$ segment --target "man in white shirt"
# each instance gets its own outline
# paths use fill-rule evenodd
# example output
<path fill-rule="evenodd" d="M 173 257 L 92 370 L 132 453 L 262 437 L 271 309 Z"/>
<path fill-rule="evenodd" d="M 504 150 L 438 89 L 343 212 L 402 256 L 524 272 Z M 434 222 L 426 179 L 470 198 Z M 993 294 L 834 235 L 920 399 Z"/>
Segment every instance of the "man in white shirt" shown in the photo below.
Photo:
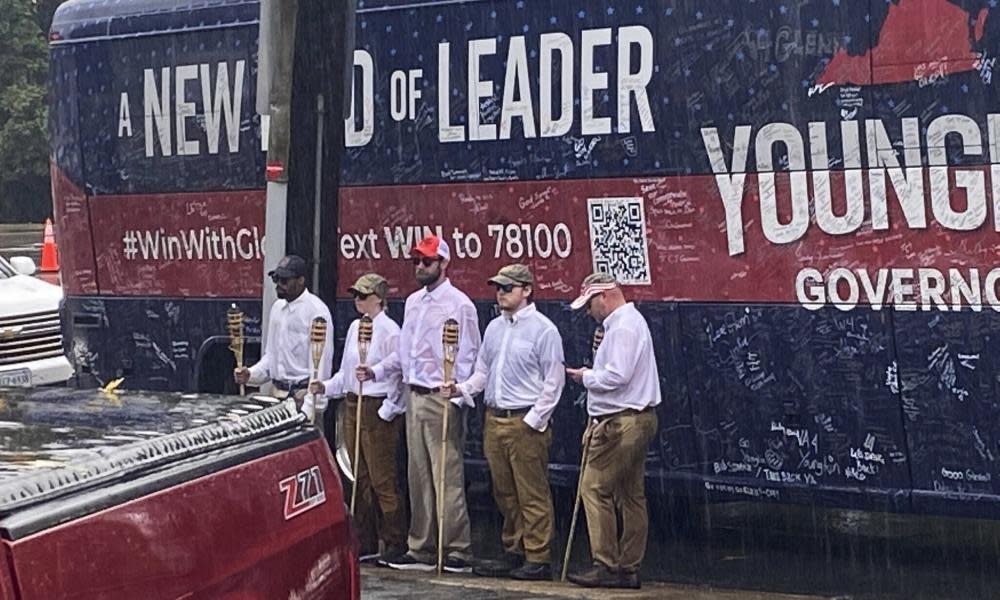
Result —
<path fill-rule="evenodd" d="M 471 557 L 471 534 L 465 495 L 463 458 L 466 432 L 466 417 L 463 398 L 450 399 L 440 392 L 444 384 L 442 332 L 446 319 L 458 320 L 460 337 L 453 379 L 465 381 L 472 373 L 481 339 L 475 307 L 469 298 L 450 283 L 446 276 L 451 253 L 445 241 L 432 235 L 420 241 L 412 250 L 416 279 L 422 287 L 407 298 L 397 352 L 376 365 L 358 367 L 358 379 L 382 381 L 391 374 L 401 372 L 403 381 L 409 390 L 406 424 L 411 519 L 407 554 L 383 563 L 398 569 L 431 571 L 436 567 L 438 527 L 436 493 L 438 477 L 443 468 L 445 481 L 443 543 L 445 553 L 444 570 L 451 572 L 469 572 Z M 446 436 L 446 463 L 441 465 L 442 426 L 444 410 L 450 410 Z"/>
<path fill-rule="evenodd" d="M 520 580 L 551 580 L 551 541 L 554 529 L 554 513 L 547 471 L 552 433 L 549 422 L 565 383 L 562 340 L 556 326 L 532 304 L 533 276 L 526 265 L 514 264 L 503 268 L 488 282 L 496 288 L 496 296 L 502 315 L 492 320 L 486 329 L 474 372 L 466 382 L 446 387 L 446 393 L 458 393 L 471 405 L 473 396 L 485 390 L 484 452 L 490 468 L 495 500 L 503 518 L 502 541 L 505 559 L 477 565 L 473 570 L 477 575 L 509 577 Z"/>
<path fill-rule="evenodd" d="M 288 255 L 281 259 L 276 268 L 268 273 L 275 285 L 277 300 L 271 307 L 267 339 L 261 359 L 254 366 L 234 369 L 234 378 L 238 384 L 259 385 L 270 380 L 274 397 L 280 398 L 293 397 L 310 420 L 322 426 L 322 413 L 326 406 L 326 398 L 313 399 L 311 395 L 307 397 L 307 389 L 313 370 L 310 334 L 313 320 L 321 316 L 327 323 L 326 335 L 318 373 L 320 379 L 329 378 L 332 367 L 333 344 L 333 322 L 328 308 L 325 303 L 306 289 L 305 279 L 307 268 L 305 260 L 295 255 Z"/>
<path fill-rule="evenodd" d="M 655 407 L 661 402 L 658 373 L 651 336 L 647 322 L 634 306 L 628 302 L 614 277 L 603 273 L 595 273 L 584 279 L 580 295 L 570 306 L 576 311 L 584 307 L 590 316 L 604 325 L 604 338 L 595 356 L 593 369 L 567 367 L 567 375 L 588 390 L 587 410 L 591 420 L 586 434 L 590 440 L 581 485 L 594 567 L 586 571 L 569 575 L 569 580 L 586 587 L 637 588 L 641 586 L 638 572 L 646 549 L 648 519 L 644 487 L 645 459 L 648 447 L 656 435 L 658 422 Z M 622 530 L 619 535 L 616 507 L 621 511 Z"/>
<path fill-rule="evenodd" d="M 397 471 L 397 449 L 403 429 L 405 407 L 399 374 L 395 373 L 386 376 L 383 380 L 367 382 L 361 391 L 364 395 L 360 399 L 356 370 L 360 363 L 358 336 L 360 318 L 351 323 L 347 333 L 340 368 L 332 378 L 310 384 L 310 392 L 317 397 L 344 397 L 344 432 L 358 491 L 354 516 L 363 555 L 376 552 L 376 537 L 383 545 L 382 558 L 397 557 L 406 551 L 406 521 L 404 501 L 399 492 L 399 479 Z M 362 276 L 349 289 L 358 312 L 372 319 L 372 335 L 366 360 L 367 364 L 377 364 L 396 351 L 400 328 L 384 311 L 388 290 L 388 282 L 378 274 L 370 273 Z M 359 456 L 354 456 L 357 406 L 361 401 L 361 422 Z"/>

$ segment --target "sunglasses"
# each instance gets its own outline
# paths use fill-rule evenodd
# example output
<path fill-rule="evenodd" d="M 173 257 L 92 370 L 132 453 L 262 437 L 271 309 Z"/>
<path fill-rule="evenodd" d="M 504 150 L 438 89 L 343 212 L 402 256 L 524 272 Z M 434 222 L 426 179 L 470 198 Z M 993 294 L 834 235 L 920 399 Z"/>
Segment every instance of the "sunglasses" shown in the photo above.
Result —
<path fill-rule="evenodd" d="M 438 262 L 444 260 L 439 257 L 413 257 L 411 260 L 413 265 L 416 266 L 422 265 L 425 267 L 429 267 Z"/>
<path fill-rule="evenodd" d="M 492 285 L 498 289 L 496 290 L 506 293 L 510 293 L 514 288 L 521 287 L 525 287 L 520 284 L 505 284 L 493 283 Z"/>
<path fill-rule="evenodd" d="M 351 290 L 351 295 L 352 293 L 353 297 L 359 300 L 364 301 L 368 299 L 372 294 L 366 294 Z"/>

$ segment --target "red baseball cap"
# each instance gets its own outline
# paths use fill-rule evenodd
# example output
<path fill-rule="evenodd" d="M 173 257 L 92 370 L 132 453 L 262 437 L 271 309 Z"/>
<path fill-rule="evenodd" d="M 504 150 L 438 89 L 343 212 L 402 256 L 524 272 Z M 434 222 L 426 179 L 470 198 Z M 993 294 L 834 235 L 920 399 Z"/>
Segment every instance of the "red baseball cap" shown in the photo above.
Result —
<path fill-rule="evenodd" d="M 442 239 L 434 235 L 429 235 L 420 241 L 412 250 L 413 253 L 427 257 L 439 257 L 445 260 L 450 260 L 450 251 L 446 242 Z"/>

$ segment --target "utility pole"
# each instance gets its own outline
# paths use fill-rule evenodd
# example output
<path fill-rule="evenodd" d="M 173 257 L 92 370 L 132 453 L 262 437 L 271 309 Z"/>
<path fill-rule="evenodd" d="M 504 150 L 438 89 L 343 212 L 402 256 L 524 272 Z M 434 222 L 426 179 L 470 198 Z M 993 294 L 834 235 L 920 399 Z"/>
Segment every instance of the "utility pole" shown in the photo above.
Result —
<path fill-rule="evenodd" d="M 267 276 L 285 253 L 288 189 L 288 163 L 291 132 L 291 96 L 298 0 L 261 0 L 258 51 L 257 111 L 267 122 L 268 141 L 266 165 L 266 196 L 264 253 L 262 280 L 262 344 L 266 342 L 269 309 L 276 299 L 274 288 Z"/>

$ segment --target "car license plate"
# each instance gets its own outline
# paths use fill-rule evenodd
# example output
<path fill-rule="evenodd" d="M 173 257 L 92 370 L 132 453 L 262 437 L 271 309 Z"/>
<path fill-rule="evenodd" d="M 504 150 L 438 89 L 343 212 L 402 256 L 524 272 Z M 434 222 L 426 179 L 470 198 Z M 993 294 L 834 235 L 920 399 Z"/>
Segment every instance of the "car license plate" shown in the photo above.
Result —
<path fill-rule="evenodd" d="M 19 369 L 17 370 L 0 372 L 0 387 L 26 387 L 31 385 L 31 373 L 29 369 Z"/>

